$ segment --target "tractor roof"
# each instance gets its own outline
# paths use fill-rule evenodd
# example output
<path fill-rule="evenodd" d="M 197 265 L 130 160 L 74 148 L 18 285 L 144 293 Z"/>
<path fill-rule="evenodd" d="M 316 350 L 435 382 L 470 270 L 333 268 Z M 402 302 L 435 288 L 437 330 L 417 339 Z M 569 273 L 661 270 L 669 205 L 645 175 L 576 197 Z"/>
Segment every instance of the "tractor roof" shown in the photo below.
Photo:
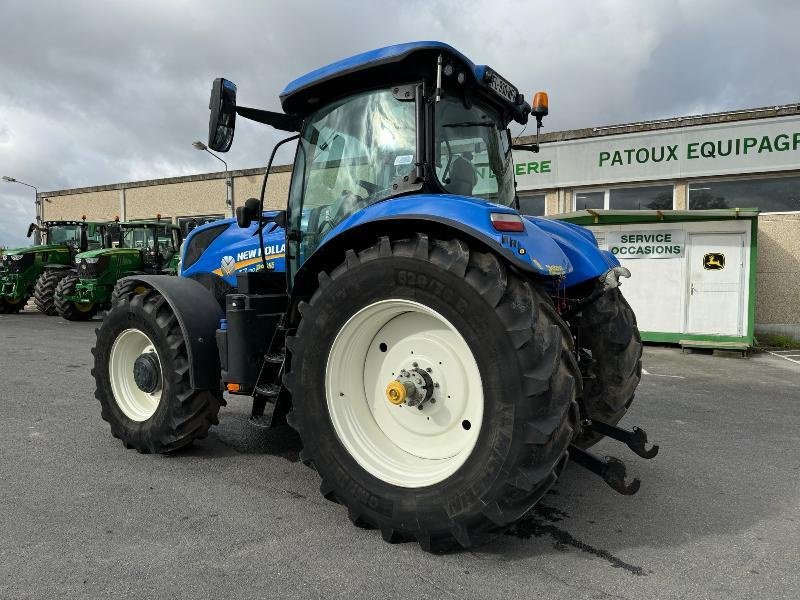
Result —
<path fill-rule="evenodd" d="M 487 80 L 493 71 L 485 65 L 477 65 L 460 52 L 448 44 L 437 41 L 418 41 L 379 48 L 341 60 L 315 70 L 289 83 L 280 94 L 283 109 L 287 114 L 304 115 L 316 109 L 319 104 L 353 93 L 378 86 L 408 83 L 433 74 L 437 57 L 441 54 L 469 74 L 471 80 L 482 87 L 487 87 Z M 500 100 L 514 111 L 520 111 L 523 103 L 521 97 L 511 102 L 505 99 Z"/>

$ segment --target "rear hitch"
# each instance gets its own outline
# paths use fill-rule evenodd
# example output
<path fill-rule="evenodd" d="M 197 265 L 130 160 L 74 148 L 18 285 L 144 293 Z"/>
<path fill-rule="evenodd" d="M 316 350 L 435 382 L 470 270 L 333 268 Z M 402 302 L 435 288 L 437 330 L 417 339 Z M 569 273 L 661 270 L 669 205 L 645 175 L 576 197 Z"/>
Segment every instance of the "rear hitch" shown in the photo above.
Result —
<path fill-rule="evenodd" d="M 646 431 L 637 427 L 633 427 L 631 431 L 626 430 L 597 420 L 586 420 L 581 423 L 584 428 L 625 443 L 631 450 L 639 456 L 646 459 L 653 459 L 658 453 L 659 449 L 659 445 L 653 445 L 648 450 L 646 447 L 648 440 Z"/>
<path fill-rule="evenodd" d="M 634 478 L 630 483 L 626 483 L 626 466 L 622 460 L 609 456 L 602 458 L 574 445 L 569 446 L 569 456 L 573 461 L 601 477 L 612 488 L 619 493 L 625 495 L 635 494 L 640 489 L 640 479 Z M 600 421 L 588 419 L 582 422 L 582 426 L 586 429 L 625 443 L 629 448 L 639 456 L 646 459 L 652 459 L 658 454 L 659 446 L 653 445 L 647 449 L 647 432 L 635 426 L 630 431 Z"/>
<path fill-rule="evenodd" d="M 626 468 L 624 463 L 620 460 L 614 457 L 609 456 L 604 458 L 597 456 L 574 445 L 570 445 L 569 450 L 569 458 L 581 466 L 598 475 L 613 489 L 619 493 L 625 495 L 633 495 L 639 490 L 641 481 L 636 477 L 629 483 L 625 482 L 626 472 Z"/>

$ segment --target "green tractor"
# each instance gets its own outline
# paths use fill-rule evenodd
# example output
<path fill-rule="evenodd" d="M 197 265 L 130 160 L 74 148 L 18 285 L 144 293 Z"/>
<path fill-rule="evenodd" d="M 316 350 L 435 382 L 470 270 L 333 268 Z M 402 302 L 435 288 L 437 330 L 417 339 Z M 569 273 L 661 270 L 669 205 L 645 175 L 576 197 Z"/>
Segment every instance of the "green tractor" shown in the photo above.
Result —
<path fill-rule="evenodd" d="M 26 236 L 30 237 L 38 229 L 43 237 L 43 244 L 6 250 L 2 256 L 2 265 L 0 269 L 0 313 L 15 314 L 24 308 L 29 299 L 33 296 L 38 310 L 47 315 L 55 315 L 54 293 L 59 281 L 73 271 L 75 256 L 80 252 L 100 248 L 110 243 L 106 236 L 107 231 L 105 223 L 83 221 L 47 221 L 41 226 L 31 223 Z"/>
<path fill-rule="evenodd" d="M 110 306 L 117 293 L 121 293 L 116 283 L 122 278 L 137 274 L 177 274 L 181 234 L 179 226 L 156 222 L 133 222 L 121 223 L 111 226 L 116 241 L 112 247 L 90 250 L 76 256 L 76 272 L 72 272 L 61 279 L 55 292 L 55 306 L 58 314 L 69 321 L 85 321 L 91 319 L 98 311 Z"/>

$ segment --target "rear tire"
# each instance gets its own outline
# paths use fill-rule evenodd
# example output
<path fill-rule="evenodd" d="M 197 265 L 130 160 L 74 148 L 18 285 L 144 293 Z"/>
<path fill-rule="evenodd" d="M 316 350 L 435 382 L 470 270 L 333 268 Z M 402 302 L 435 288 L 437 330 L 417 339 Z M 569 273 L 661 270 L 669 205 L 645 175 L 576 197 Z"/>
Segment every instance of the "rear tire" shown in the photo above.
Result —
<path fill-rule="evenodd" d="M 413 240 L 391 241 L 387 238 L 361 252 L 348 251 L 346 260 L 329 275 L 320 272 L 320 285 L 308 304 L 300 303 L 302 318 L 294 336 L 286 339 L 291 361 L 285 381 L 292 394 L 293 409 L 287 420 L 303 438 L 302 460 L 320 473 L 322 495 L 347 507 L 351 521 L 359 527 L 378 528 L 387 542 L 417 540 L 424 550 L 435 552 L 479 545 L 523 516 L 556 481 L 567 460 L 567 448 L 578 426 L 579 411 L 575 399 L 581 383 L 578 367 L 571 348 L 572 338 L 545 293 L 510 271 L 494 254 L 472 250 L 461 240 L 431 240 L 420 234 Z M 473 443 L 458 450 L 463 456 L 429 458 L 424 452 L 440 450 L 442 434 L 431 434 L 429 443 L 411 447 L 389 428 L 374 425 L 367 419 L 343 421 L 355 431 L 367 432 L 377 457 L 374 461 L 357 447 L 358 436 L 338 425 L 349 404 L 357 411 L 380 411 L 388 399 L 377 392 L 357 396 L 357 390 L 383 390 L 383 375 L 371 380 L 371 375 L 413 361 L 432 366 L 431 376 L 438 384 L 439 402 L 420 411 L 409 405 L 385 407 L 383 413 L 425 419 L 426 415 L 465 435 L 474 427 L 478 433 Z M 467 371 L 461 379 L 447 370 L 455 352 L 449 353 L 440 331 L 463 342 L 476 367 L 482 405 L 478 422 L 462 421 L 456 394 L 445 395 L 473 375 Z M 340 339 L 348 340 L 349 323 L 364 316 L 364 327 L 371 328 L 354 345 L 367 353 L 367 360 L 343 346 L 344 360 L 338 361 Z M 415 331 L 404 318 L 415 310 L 382 315 L 373 307 L 382 306 L 417 306 L 439 326 L 427 327 L 423 321 Z M 356 386 L 346 388 L 352 364 L 365 365 Z M 418 475 L 438 459 L 447 467 L 425 477 Z M 394 455 L 412 466 L 392 471 Z M 470 386 L 461 386 L 463 398 L 472 398 Z M 406 356 L 417 343 L 424 351 Z M 441 353 L 424 349 L 430 349 L 441 343 Z M 330 386 L 341 385 L 346 394 Z"/>
<path fill-rule="evenodd" d="M 599 420 L 613 425 L 617 424 L 625 414 L 633 401 L 635 391 L 641 379 L 641 359 L 643 347 L 635 315 L 619 289 L 613 289 L 601 296 L 598 300 L 587 307 L 575 321 L 574 326 L 578 346 L 592 356 L 584 366 L 584 392 L 582 402 L 582 417 Z M 579 447 L 588 448 L 604 437 L 599 434 L 584 430 L 575 442 Z"/>
<path fill-rule="evenodd" d="M 98 307 L 96 303 L 76 303 L 67 299 L 66 296 L 74 295 L 79 278 L 76 273 L 70 273 L 59 282 L 56 288 L 54 296 L 54 303 L 58 315 L 69 321 L 85 321 L 90 320 L 98 313 Z"/>
<path fill-rule="evenodd" d="M 121 299 L 108 313 L 97 331 L 96 347 L 91 350 L 94 356 L 93 374 L 96 384 L 95 397 L 100 401 L 102 418 L 110 424 L 112 434 L 122 440 L 125 447 L 144 453 L 168 453 L 187 446 L 196 439 L 205 438 L 211 426 L 217 424 L 220 407 L 225 404 L 220 390 L 196 390 L 190 386 L 187 346 L 176 316 L 164 297 L 153 290 L 143 294 Z M 145 392 L 135 380 L 133 373 L 135 358 L 154 353 L 159 375 L 151 392 Z"/>
<path fill-rule="evenodd" d="M 43 272 L 37 280 L 34 291 L 34 301 L 37 308 L 41 313 L 52 317 L 58 313 L 55 305 L 55 291 L 60 281 L 65 277 L 71 273 L 71 271 L 64 269 L 55 270 L 51 269 Z"/>

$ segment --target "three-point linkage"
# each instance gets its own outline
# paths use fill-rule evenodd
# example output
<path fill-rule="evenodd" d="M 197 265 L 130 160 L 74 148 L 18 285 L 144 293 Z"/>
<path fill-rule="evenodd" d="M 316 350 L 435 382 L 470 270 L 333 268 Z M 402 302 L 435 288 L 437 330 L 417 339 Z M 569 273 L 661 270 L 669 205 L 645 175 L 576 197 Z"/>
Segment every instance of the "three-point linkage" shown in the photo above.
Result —
<path fill-rule="evenodd" d="M 612 456 L 600 457 L 573 444 L 569 448 L 569 456 L 571 460 L 599 476 L 611 487 L 616 491 L 624 495 L 633 495 L 640 489 L 640 480 L 635 478 L 629 482 L 626 481 L 626 467 L 623 461 Z M 635 453 L 645 459 L 652 459 L 657 455 L 659 448 L 658 444 L 647 448 L 647 434 L 642 428 L 634 427 L 630 431 L 596 420 L 587 420 L 582 423 L 583 428 L 625 443 Z"/>

